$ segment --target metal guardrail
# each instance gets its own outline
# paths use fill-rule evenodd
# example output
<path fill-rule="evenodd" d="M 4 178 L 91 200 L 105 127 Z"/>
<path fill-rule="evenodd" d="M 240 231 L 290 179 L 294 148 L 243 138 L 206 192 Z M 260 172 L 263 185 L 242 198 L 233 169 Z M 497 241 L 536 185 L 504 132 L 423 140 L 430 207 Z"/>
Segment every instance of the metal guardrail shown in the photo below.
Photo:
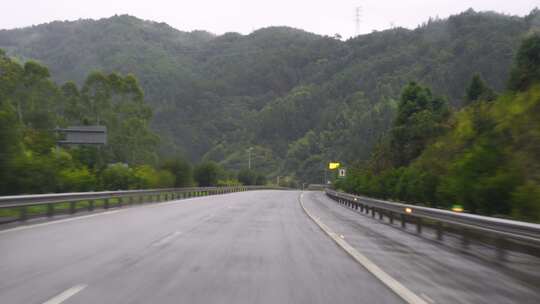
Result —
<path fill-rule="evenodd" d="M 207 187 L 185 188 L 176 188 L 140 190 L 90 192 L 49 194 L 5 196 L 0 197 L 0 210 L 4 209 L 12 209 L 16 210 L 17 216 L 9 218 L 2 223 L 18 221 L 24 221 L 31 217 L 28 212 L 30 208 L 38 206 L 45 206 L 46 211 L 32 216 L 40 216 L 44 215 L 51 217 L 58 213 L 63 213 L 74 214 L 82 209 L 89 211 L 93 211 L 97 206 L 96 202 L 99 202 L 103 209 L 108 209 L 114 206 L 119 207 L 125 205 L 142 204 L 140 203 L 167 201 L 193 197 L 222 194 L 252 190 L 273 189 L 284 189 L 277 187 L 255 186 L 235 186 L 231 187 Z M 64 208 L 57 211 L 55 207 L 60 204 L 69 204 L 68 208 Z M 79 208 L 82 202 L 86 203 L 85 208 Z"/>
<path fill-rule="evenodd" d="M 329 189 L 325 189 L 326 195 L 341 204 L 345 206 L 361 212 L 376 217 L 376 213 L 381 221 L 385 218 L 392 224 L 396 220 L 400 221 L 402 228 L 406 228 L 408 223 L 415 224 L 417 233 L 422 234 L 422 226 L 429 226 L 434 228 L 437 240 L 442 241 L 445 232 L 461 235 L 461 242 L 464 249 L 468 249 L 471 238 L 494 246 L 496 250 L 496 255 L 499 260 L 505 260 L 507 250 L 512 250 L 533 255 L 540 257 L 540 225 L 536 224 L 456 212 L 446 210 L 424 207 L 381 200 L 339 192 Z"/>

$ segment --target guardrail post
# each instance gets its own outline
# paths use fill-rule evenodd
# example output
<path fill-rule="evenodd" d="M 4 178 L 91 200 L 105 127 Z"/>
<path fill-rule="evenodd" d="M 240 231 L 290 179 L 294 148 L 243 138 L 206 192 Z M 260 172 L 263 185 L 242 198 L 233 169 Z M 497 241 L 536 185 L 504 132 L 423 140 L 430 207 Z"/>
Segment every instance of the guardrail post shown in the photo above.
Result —
<path fill-rule="evenodd" d="M 422 218 L 418 217 L 416 219 L 416 228 L 417 228 L 416 230 L 418 234 L 421 234 L 422 232 Z"/>
<path fill-rule="evenodd" d="M 49 203 L 48 205 L 47 203 L 47 216 L 50 217 L 54 216 L 54 205 L 53 203 Z"/>
<path fill-rule="evenodd" d="M 105 198 L 107 199 L 104 199 L 104 209 L 109 209 L 109 198 Z"/>
<path fill-rule="evenodd" d="M 118 197 L 118 207 L 122 207 L 123 203 L 123 201 L 124 197 Z"/>
<path fill-rule="evenodd" d="M 26 221 L 27 219 L 27 208 L 26 206 L 22 206 L 21 208 L 20 206 L 19 215 L 19 220 L 22 221 Z"/>
<path fill-rule="evenodd" d="M 94 200 L 89 200 L 88 203 L 88 211 L 93 211 L 94 209 Z"/>
<path fill-rule="evenodd" d="M 371 213 L 373 219 L 375 216 L 375 208 L 373 207 L 371 207 Z"/>
<path fill-rule="evenodd" d="M 442 241 L 443 239 L 443 226 L 442 222 L 437 222 L 436 227 L 437 240 Z"/>
<path fill-rule="evenodd" d="M 406 228 L 406 218 L 405 214 L 401 214 L 401 226 L 402 228 Z"/>
<path fill-rule="evenodd" d="M 389 223 L 392 224 L 393 224 L 394 221 L 393 212 L 390 211 L 388 215 L 389 219 Z"/>
<path fill-rule="evenodd" d="M 378 215 L 379 213 L 379 220 L 383 220 L 383 215 L 382 210 L 379 210 Z"/>
<path fill-rule="evenodd" d="M 72 214 L 76 213 L 76 202 L 72 201 L 71 203 L 70 201 L 70 208 L 69 213 Z"/>

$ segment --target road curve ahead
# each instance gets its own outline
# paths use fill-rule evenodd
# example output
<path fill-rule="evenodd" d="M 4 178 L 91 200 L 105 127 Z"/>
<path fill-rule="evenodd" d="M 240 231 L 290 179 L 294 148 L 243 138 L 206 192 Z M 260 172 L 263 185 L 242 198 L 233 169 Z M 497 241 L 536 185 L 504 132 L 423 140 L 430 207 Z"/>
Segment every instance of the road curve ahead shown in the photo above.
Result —
<path fill-rule="evenodd" d="M 403 303 L 397 296 L 344 252 L 304 214 L 298 202 L 299 191 L 252 191 L 247 192 L 191 199 L 132 208 L 24 229 L 0 231 L 0 275 L 0 302 L 5 304 L 114 303 L 368 303 Z"/>

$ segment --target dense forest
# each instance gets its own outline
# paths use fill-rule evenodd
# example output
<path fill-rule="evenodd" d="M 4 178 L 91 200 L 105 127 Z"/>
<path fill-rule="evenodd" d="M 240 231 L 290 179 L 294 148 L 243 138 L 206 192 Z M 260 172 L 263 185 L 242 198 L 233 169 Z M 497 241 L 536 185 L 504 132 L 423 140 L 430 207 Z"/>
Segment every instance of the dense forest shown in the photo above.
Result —
<path fill-rule="evenodd" d="M 21 64 L 8 57 L 4 52 L 0 52 L 0 194 L 39 193 L 168 187 L 229 185 L 240 184 L 234 171 L 228 172 L 215 162 L 202 162 L 193 168 L 189 162 L 178 156 L 166 158 L 160 157 L 158 150 L 160 137 L 148 127 L 153 112 L 144 100 L 144 95 L 136 77 L 132 75 L 107 74 L 91 72 L 80 87 L 73 82 L 67 82 L 60 86 L 51 80 L 49 70 L 44 66 L 31 60 Z M 64 146 L 56 145 L 61 136 L 55 132 L 55 128 L 70 125 L 102 125 L 108 128 L 108 143 L 103 146 Z M 251 170 L 247 172 L 249 180 L 241 174 L 237 177 L 245 184 L 265 183 L 265 178 Z"/>
<path fill-rule="evenodd" d="M 363 35 L 344 41 L 338 37 L 321 36 L 288 27 L 268 27 L 245 35 L 230 33 L 218 36 L 204 31 L 182 32 L 167 25 L 124 15 L 103 19 L 51 23 L 13 30 L 0 30 L 1 65 L 0 70 L 0 125 L 1 158 L 0 189 L 1 193 L 18 193 L 244 183 L 261 184 L 278 179 L 285 185 L 322 182 L 328 161 L 339 161 L 353 172 L 341 185 L 349 190 L 376 196 L 423 202 L 436 202 L 442 206 L 458 201 L 472 211 L 494 214 L 524 213 L 510 206 L 499 210 L 487 210 L 474 190 L 450 196 L 459 183 L 469 184 L 468 180 L 457 181 L 460 170 L 456 157 L 484 134 L 469 130 L 471 124 L 486 124 L 486 130 L 503 123 L 515 109 L 508 100 L 525 100 L 536 93 L 534 88 L 508 88 L 509 78 L 515 79 L 520 72 L 512 67 L 522 40 L 540 28 L 540 12 L 537 8 L 524 17 L 469 10 L 445 19 L 430 19 L 413 30 L 398 28 Z M 109 144 L 101 148 L 83 147 L 55 147 L 54 127 L 102 123 L 109 129 Z M 364 188 L 364 179 L 387 181 L 380 176 L 412 176 L 419 173 L 432 189 L 427 191 Z M 478 145 L 476 152 L 490 154 L 492 164 L 500 164 L 515 149 L 501 137 L 500 142 Z M 535 182 L 523 177 L 528 183 L 515 185 L 500 198 L 509 204 L 520 195 L 516 188 L 536 189 Z M 420 99 L 424 111 L 411 118 L 412 109 L 403 101 Z M 455 180 L 438 180 L 453 172 Z M 435 159 L 445 159 L 444 165 L 431 163 Z M 508 161 L 507 166 L 517 166 L 519 161 Z M 248 171 L 248 156 L 254 169 Z M 484 118 L 477 122 L 476 113 Z M 470 166 L 465 159 L 461 166 Z"/>
<path fill-rule="evenodd" d="M 412 82 L 403 89 L 395 118 L 389 131 L 379 143 L 369 162 L 357 164 L 346 178 L 337 181 L 337 186 L 347 191 L 377 197 L 419 203 L 433 207 L 444 207 L 449 208 L 453 205 L 460 205 L 470 212 L 483 214 L 505 216 L 540 222 L 540 31 L 527 36 L 521 44 L 508 80 L 507 88 L 497 96 L 478 75 L 473 76 L 468 86 L 464 87 L 464 107 L 456 111 L 450 111 L 448 103 L 445 99 L 433 95 L 430 89 Z"/>
<path fill-rule="evenodd" d="M 286 27 L 273 27 L 257 30 L 248 35 L 229 33 L 218 36 L 203 31 L 181 32 L 162 23 L 145 21 L 126 15 L 97 20 L 81 20 L 73 22 L 56 22 L 20 29 L 0 31 L 0 47 L 16 61 L 36 60 L 49 67 L 52 78 L 58 83 L 72 81 L 83 87 L 89 73 L 98 70 L 107 73 L 133 74 L 139 79 L 148 105 L 154 114 L 150 122 L 151 129 L 161 137 L 156 153 L 162 158 L 181 156 L 193 162 L 214 161 L 231 170 L 239 170 L 247 166 L 248 148 L 251 148 L 253 167 L 273 179 L 280 175 L 302 182 L 322 182 L 325 164 L 331 160 L 338 160 L 346 164 L 368 160 L 375 145 L 389 129 L 396 114 L 402 87 L 412 80 L 431 89 L 434 94 L 445 97 L 451 110 L 464 106 L 463 89 L 474 74 L 478 74 L 496 93 L 504 90 L 511 64 L 520 41 L 527 33 L 540 25 L 540 12 L 534 9 L 528 16 L 521 17 L 469 10 L 443 20 L 431 19 L 414 30 L 399 28 L 363 35 L 344 41 L 335 37 L 321 36 Z"/>

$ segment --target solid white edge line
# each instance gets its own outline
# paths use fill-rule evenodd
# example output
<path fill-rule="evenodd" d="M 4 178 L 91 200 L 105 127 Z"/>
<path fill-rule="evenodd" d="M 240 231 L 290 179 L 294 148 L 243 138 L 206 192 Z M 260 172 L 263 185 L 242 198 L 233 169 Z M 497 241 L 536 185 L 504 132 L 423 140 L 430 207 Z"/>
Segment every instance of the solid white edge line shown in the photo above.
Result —
<path fill-rule="evenodd" d="M 62 303 L 69 298 L 81 291 L 87 287 L 87 285 L 80 284 L 70 288 L 54 297 L 43 303 L 44 304 L 60 304 Z"/>
<path fill-rule="evenodd" d="M 299 202 L 303 210 L 313 222 L 314 222 L 336 243 L 354 259 L 396 294 L 406 302 L 410 304 L 429 304 L 385 272 L 365 256 L 360 253 L 344 240 L 342 239 L 321 221 L 313 216 L 305 207 L 302 200 L 304 194 L 303 191 L 299 197 Z"/>

